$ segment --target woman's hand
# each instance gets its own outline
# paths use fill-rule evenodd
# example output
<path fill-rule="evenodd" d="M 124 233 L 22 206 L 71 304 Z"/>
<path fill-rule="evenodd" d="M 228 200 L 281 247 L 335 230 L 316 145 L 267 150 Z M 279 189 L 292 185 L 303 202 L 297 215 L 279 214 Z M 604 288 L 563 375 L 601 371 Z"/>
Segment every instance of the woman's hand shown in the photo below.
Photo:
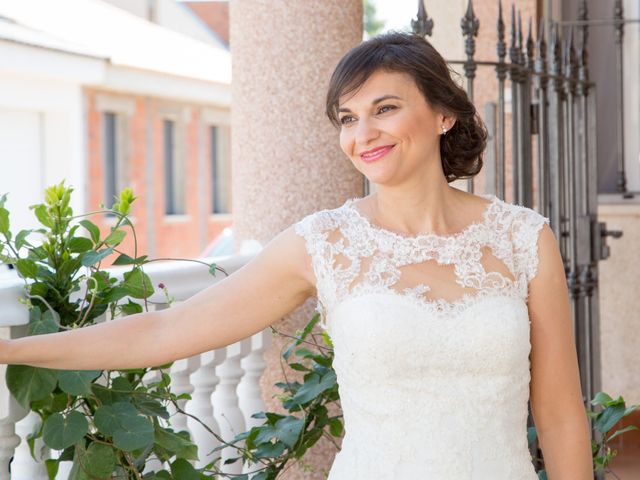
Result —
<path fill-rule="evenodd" d="M 303 303 L 314 291 L 314 280 L 303 239 L 294 232 L 293 225 L 272 239 L 257 256 L 233 274 L 172 308 L 160 311 L 137 314 L 96 325 L 65 332 L 27 337 L 0 343 L 0 358 L 3 363 L 21 364 L 60 369 L 124 369 L 159 365 L 231 344 L 256 333 L 277 321 Z"/>

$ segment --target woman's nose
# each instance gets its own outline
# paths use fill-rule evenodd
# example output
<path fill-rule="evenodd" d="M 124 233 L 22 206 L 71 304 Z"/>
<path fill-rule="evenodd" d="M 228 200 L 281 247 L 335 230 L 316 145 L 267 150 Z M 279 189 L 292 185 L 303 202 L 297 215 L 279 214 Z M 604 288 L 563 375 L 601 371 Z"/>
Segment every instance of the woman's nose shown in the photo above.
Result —
<path fill-rule="evenodd" d="M 366 119 L 361 118 L 358 122 L 355 133 L 355 138 L 356 144 L 361 145 L 367 145 L 371 141 L 375 139 L 379 136 L 379 130 L 375 124 L 372 120 Z"/>

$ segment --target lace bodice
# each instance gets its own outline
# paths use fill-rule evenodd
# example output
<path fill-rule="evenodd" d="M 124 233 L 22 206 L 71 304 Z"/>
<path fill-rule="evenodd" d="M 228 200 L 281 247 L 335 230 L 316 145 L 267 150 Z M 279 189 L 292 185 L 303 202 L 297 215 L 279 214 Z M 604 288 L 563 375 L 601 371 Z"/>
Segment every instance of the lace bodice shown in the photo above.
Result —
<path fill-rule="evenodd" d="M 509 204 L 492 195 L 481 195 L 486 203 L 482 218 L 453 235 L 424 234 L 410 237 L 377 226 L 358 210 L 351 198 L 338 208 L 319 211 L 302 218 L 293 229 L 304 238 L 317 283 L 318 311 L 334 345 L 336 370 L 345 422 L 345 439 L 329 476 L 331 480 L 363 479 L 532 480 L 536 479 L 526 444 L 526 424 L 529 381 L 529 321 L 527 308 L 528 286 L 538 267 L 537 242 L 540 229 L 549 219 L 526 207 Z"/>

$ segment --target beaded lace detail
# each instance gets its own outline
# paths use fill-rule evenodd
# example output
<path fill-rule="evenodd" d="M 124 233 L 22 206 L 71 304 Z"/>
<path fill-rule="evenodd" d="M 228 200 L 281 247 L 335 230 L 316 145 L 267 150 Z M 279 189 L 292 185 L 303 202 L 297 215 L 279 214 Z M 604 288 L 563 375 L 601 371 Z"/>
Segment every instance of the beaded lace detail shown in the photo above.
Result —
<path fill-rule="evenodd" d="M 334 368 L 337 374 L 346 435 L 329 474 L 329 480 L 537 480 L 525 440 L 530 374 L 530 324 L 527 307 L 528 284 L 536 274 L 538 263 L 537 241 L 541 227 L 549 220 L 529 208 L 506 203 L 491 195 L 483 195 L 487 201 L 482 218 L 453 235 L 422 234 L 410 237 L 376 226 L 356 208 L 355 199 L 347 200 L 341 207 L 310 214 L 296 224 L 294 230 L 303 237 L 317 279 L 318 308 L 334 345 Z"/>

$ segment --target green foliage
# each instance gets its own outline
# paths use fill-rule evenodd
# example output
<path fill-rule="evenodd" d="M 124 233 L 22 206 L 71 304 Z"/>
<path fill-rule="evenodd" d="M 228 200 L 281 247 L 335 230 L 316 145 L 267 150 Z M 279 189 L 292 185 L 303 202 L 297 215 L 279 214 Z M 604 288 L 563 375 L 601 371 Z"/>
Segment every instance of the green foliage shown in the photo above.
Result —
<path fill-rule="evenodd" d="M 378 34 L 383 29 L 385 25 L 385 21 L 381 20 L 377 18 L 377 13 L 375 3 L 371 0 L 363 0 L 363 26 L 364 30 L 369 37 L 372 37 Z"/>
<path fill-rule="evenodd" d="M 191 441 L 187 432 L 174 432 L 168 424 L 170 403 L 177 407 L 177 398 L 170 390 L 170 377 L 159 368 L 108 372 L 92 371 L 53 370 L 22 365 L 11 365 L 7 367 L 6 380 L 9 390 L 21 405 L 34 411 L 43 419 L 42 428 L 29 441 L 41 437 L 49 448 L 65 451 L 59 459 L 46 460 L 45 466 L 50 479 L 54 479 L 61 461 L 73 461 L 71 480 L 111 479 L 115 471 L 119 478 L 139 479 L 148 460 L 154 457 L 171 464 L 171 469 L 155 473 L 155 478 L 176 479 L 199 478 L 199 474 L 188 462 L 197 459 L 197 448 Z M 29 310 L 28 335 L 40 335 L 92 325 L 105 313 L 115 316 L 140 313 L 146 310 L 146 301 L 155 290 L 143 268 L 150 260 L 137 254 L 134 231 L 128 216 L 135 198 L 130 188 L 122 191 L 112 209 L 74 217 L 70 204 L 73 189 L 61 183 L 45 189 L 44 203 L 30 207 L 43 228 L 20 231 L 15 237 L 11 231 L 10 215 L 5 206 L 7 195 L 0 196 L 0 261 L 14 265 L 18 273 L 25 281 L 26 305 Z M 108 213 L 117 217 L 116 223 L 104 234 L 87 216 Z M 121 280 L 100 267 L 104 261 L 117 256 L 117 264 L 131 266 Z M 126 227 L 133 231 L 135 252 L 131 257 L 118 249 L 127 236 Z M 154 383 L 143 382 L 143 377 L 153 371 L 159 371 L 162 380 Z"/>
<path fill-rule="evenodd" d="M 612 428 L 624 417 L 638 409 L 640 405 L 626 406 L 624 399 L 621 395 L 615 400 L 605 392 L 598 392 L 590 402 L 591 406 L 598 408 L 598 411 L 588 409 L 586 413 L 591 422 L 594 432 L 591 444 L 594 472 L 601 472 L 612 473 L 609 467 L 618 452 L 609 445 L 610 441 L 626 432 L 639 429 L 638 427 L 631 425 L 621 429 L 611 432 Z M 528 441 L 531 445 L 537 438 L 537 433 L 535 427 L 530 427 L 528 433 Z M 542 467 L 538 472 L 539 480 L 547 480 L 547 473 Z M 542 464 L 542 459 L 536 458 L 535 463 Z"/>
<path fill-rule="evenodd" d="M 230 462 L 241 461 L 252 465 L 253 473 L 250 480 L 273 480 L 293 461 L 301 461 L 308 450 L 323 436 L 330 440 L 343 434 L 342 416 L 339 404 L 339 396 L 335 373 L 332 367 L 333 357 L 332 345 L 327 335 L 314 333 L 314 328 L 321 317 L 317 313 L 282 354 L 288 368 L 282 370 L 285 381 L 276 384 L 283 392 L 279 397 L 284 413 L 266 412 L 255 413 L 253 417 L 265 420 L 262 424 L 238 435 L 231 444 L 238 450 L 238 456 Z M 289 380 L 288 375 L 297 372 L 304 372 L 302 381 Z M 246 475 L 233 477 L 238 480 L 250 478 Z"/>

